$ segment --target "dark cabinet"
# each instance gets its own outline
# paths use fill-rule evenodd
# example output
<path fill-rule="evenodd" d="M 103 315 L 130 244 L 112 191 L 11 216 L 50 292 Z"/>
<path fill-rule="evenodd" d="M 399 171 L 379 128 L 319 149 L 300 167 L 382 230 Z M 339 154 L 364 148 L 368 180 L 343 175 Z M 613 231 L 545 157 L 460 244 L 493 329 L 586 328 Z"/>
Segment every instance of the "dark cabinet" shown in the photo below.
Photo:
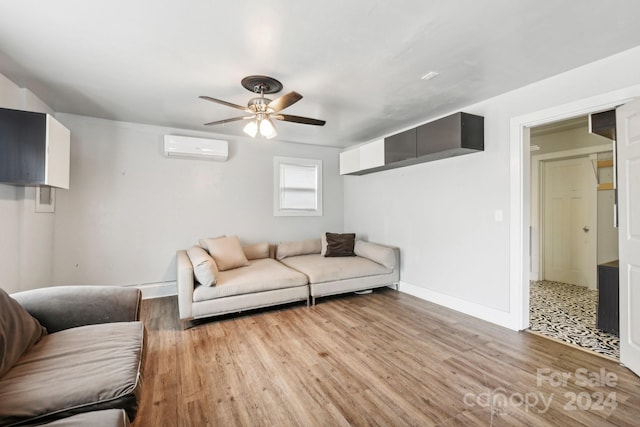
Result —
<path fill-rule="evenodd" d="M 484 150 L 484 121 L 483 117 L 478 116 L 466 113 L 460 112 L 421 126 L 417 128 L 417 157 L 425 159 L 433 160 L 440 158 L 450 157 L 471 152 Z"/>
<path fill-rule="evenodd" d="M 19 185 L 45 185 L 68 189 L 69 185 L 70 141 L 70 132 L 52 116 L 42 113 L 0 108 L 0 183 L 5 183 Z"/>
<path fill-rule="evenodd" d="M 614 140 L 616 139 L 616 110 L 610 110 L 591 114 L 589 118 L 589 131 L 609 139 Z"/>
<path fill-rule="evenodd" d="M 385 158 L 385 165 L 406 161 L 410 162 L 415 160 L 417 156 L 416 153 L 416 141 L 417 129 L 414 128 L 389 137 L 385 138 L 384 142 Z"/>
<path fill-rule="evenodd" d="M 619 334 L 619 265 L 617 260 L 611 262 L 598 265 L 598 296 L 597 319 L 597 328 L 605 332 L 615 334 Z"/>

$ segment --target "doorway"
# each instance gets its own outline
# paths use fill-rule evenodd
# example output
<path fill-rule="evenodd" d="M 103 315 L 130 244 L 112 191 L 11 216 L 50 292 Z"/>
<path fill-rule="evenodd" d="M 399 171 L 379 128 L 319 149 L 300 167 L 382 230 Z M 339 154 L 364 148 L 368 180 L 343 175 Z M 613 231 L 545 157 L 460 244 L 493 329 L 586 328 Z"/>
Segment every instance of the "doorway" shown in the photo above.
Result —
<path fill-rule="evenodd" d="M 531 160 L 531 257 L 529 306 L 530 310 L 530 331 L 616 359 L 619 358 L 619 338 L 615 335 L 597 329 L 596 318 L 598 299 L 597 280 L 597 264 L 617 259 L 617 230 L 613 225 L 613 196 L 613 190 L 603 183 L 611 180 L 611 169 L 605 170 L 613 155 L 613 142 L 603 137 L 590 133 L 587 115 L 531 128 L 530 132 Z"/>

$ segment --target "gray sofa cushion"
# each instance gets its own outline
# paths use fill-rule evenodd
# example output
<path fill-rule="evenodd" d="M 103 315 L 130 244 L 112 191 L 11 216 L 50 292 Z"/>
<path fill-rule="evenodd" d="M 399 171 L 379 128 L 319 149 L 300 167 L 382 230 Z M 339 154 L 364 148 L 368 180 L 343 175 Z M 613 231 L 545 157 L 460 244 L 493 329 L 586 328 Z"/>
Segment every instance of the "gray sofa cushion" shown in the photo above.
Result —
<path fill-rule="evenodd" d="M 47 427 L 121 427 L 127 427 L 131 425 L 124 410 L 118 409 L 111 409 L 107 410 L 89 412 L 76 415 L 55 421 L 46 424 Z"/>
<path fill-rule="evenodd" d="M 197 302 L 226 297 L 305 285 L 308 283 L 306 276 L 285 266 L 271 258 L 250 261 L 248 266 L 226 271 L 222 271 L 217 274 L 217 283 L 215 287 L 196 286 L 193 293 L 193 301 Z"/>
<path fill-rule="evenodd" d="M 47 335 L 21 357 L 8 373 L 0 379 L 0 426 L 22 423 L 46 422 L 88 411 L 117 408 L 125 409 L 130 419 L 134 419 L 137 408 L 136 394 L 140 386 L 140 372 L 144 335 L 143 322 L 120 322 L 78 327 Z"/>
<path fill-rule="evenodd" d="M 368 259 L 356 256 L 354 257 L 323 257 L 320 253 L 286 258 L 280 261 L 284 264 L 292 268 L 305 274 L 309 279 L 309 283 L 318 283 L 362 277 L 389 274 L 392 270 Z"/>
<path fill-rule="evenodd" d="M 23 353 L 29 350 L 42 336 L 46 334 L 46 329 L 34 318 L 16 301 L 12 298 L 2 289 L 0 289 L 0 378 L 16 363 Z"/>

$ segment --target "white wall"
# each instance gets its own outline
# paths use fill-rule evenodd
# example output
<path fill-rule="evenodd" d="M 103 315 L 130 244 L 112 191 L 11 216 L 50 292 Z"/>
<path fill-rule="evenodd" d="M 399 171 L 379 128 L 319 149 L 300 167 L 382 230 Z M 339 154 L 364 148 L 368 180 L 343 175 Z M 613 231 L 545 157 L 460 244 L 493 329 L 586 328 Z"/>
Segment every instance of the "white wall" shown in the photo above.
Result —
<path fill-rule="evenodd" d="M 53 222 L 55 214 L 49 213 L 35 213 L 35 187 L 15 186 L 0 184 L 0 286 L 9 293 L 39 287 L 51 285 L 52 275 Z M 52 113 L 51 109 L 27 89 L 19 87 L 0 73 L 0 107 L 33 111 Z"/>
<path fill-rule="evenodd" d="M 402 252 L 401 289 L 428 299 L 440 302 L 497 323 L 509 324 L 510 302 L 510 209 L 512 205 L 511 195 L 511 119 L 603 94 L 620 91 L 621 95 L 640 96 L 640 47 L 633 49 L 462 109 L 466 112 L 485 116 L 485 152 L 361 176 L 345 176 L 345 231 L 352 231 L 376 241 L 399 246 Z M 504 223 L 493 220 L 495 210 L 504 211 Z"/>
<path fill-rule="evenodd" d="M 343 225 L 343 198 L 342 181 L 338 173 L 338 149 L 257 139 L 224 137 L 219 135 L 137 124 L 118 122 L 66 114 L 57 114 L 56 118 L 71 130 L 71 160 L 70 191 L 57 191 L 55 226 L 54 259 L 54 283 L 59 284 L 96 284 L 119 285 L 155 283 L 175 280 L 175 251 L 197 243 L 199 238 L 235 234 L 245 243 L 319 237 L 322 232 L 332 230 L 342 231 Z M 324 217 L 274 217 L 272 205 L 273 159 L 275 155 L 319 159 L 323 160 L 324 188 Z M 169 158 L 163 155 L 162 146 L 164 134 L 176 134 L 229 140 L 230 157 L 227 162 Z"/>

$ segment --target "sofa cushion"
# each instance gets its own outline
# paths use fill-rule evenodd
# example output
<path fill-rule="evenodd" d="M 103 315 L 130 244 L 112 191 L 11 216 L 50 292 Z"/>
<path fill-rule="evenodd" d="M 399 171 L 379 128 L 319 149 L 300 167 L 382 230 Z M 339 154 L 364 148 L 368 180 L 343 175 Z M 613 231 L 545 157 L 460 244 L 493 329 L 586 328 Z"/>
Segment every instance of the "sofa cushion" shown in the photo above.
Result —
<path fill-rule="evenodd" d="M 127 427 L 131 425 L 124 410 L 118 409 L 108 409 L 110 410 L 93 411 L 79 414 L 69 417 L 51 422 L 46 424 L 47 427 L 85 427 L 89 426 L 94 427 Z"/>
<path fill-rule="evenodd" d="M 219 271 L 224 271 L 229 270 L 247 265 L 248 261 L 238 238 L 234 235 L 216 239 L 207 239 L 206 242 L 208 251 L 215 261 Z"/>
<path fill-rule="evenodd" d="M 270 253 L 269 243 L 260 243 L 249 245 L 243 246 L 243 250 L 247 259 L 249 260 L 253 260 L 267 258 L 269 257 Z"/>
<path fill-rule="evenodd" d="M 355 256 L 354 250 L 355 240 L 355 233 L 326 233 L 327 247 L 324 256 L 327 257 L 344 257 Z"/>
<path fill-rule="evenodd" d="M 2 289 L 0 289 L 0 377 L 10 370 L 11 368 L 25 352 L 29 350 L 42 336 L 46 334 L 46 329 L 34 318 L 16 301 L 12 298 Z"/>
<path fill-rule="evenodd" d="M 243 268 L 219 272 L 217 278 L 217 283 L 215 287 L 209 287 L 199 286 L 194 289 L 193 296 L 193 301 L 196 302 L 231 296 L 306 285 L 308 283 L 305 275 L 297 271 L 291 269 L 271 258 L 262 259 L 249 261 L 249 265 Z"/>
<path fill-rule="evenodd" d="M 77 327 L 44 336 L 31 350 L 22 356 L 9 372 L 0 379 L 0 426 L 20 422 L 45 422 L 89 411 L 116 408 L 124 408 L 130 419 L 134 419 L 137 408 L 136 394 L 140 386 L 140 371 L 143 347 L 144 330 L 142 322 L 120 322 Z"/>
<path fill-rule="evenodd" d="M 392 269 L 396 266 L 396 255 L 394 249 L 390 247 L 365 241 L 357 240 L 355 243 L 354 251 L 357 256 L 364 257 L 383 265 L 387 268 Z"/>
<path fill-rule="evenodd" d="M 199 246 L 193 246 L 187 249 L 187 254 L 192 264 L 196 280 L 201 284 L 205 286 L 212 286 L 216 284 L 216 279 L 217 267 L 215 262 L 211 256 L 202 248 Z"/>
<path fill-rule="evenodd" d="M 319 254 L 321 251 L 321 243 L 320 239 L 309 239 L 303 240 L 277 243 L 276 258 L 280 260 L 288 257 L 309 254 Z"/>
<path fill-rule="evenodd" d="M 308 278 L 310 283 L 318 283 L 369 276 L 389 274 L 392 270 L 368 259 L 356 256 L 354 257 L 324 257 L 319 254 L 312 254 L 286 258 L 280 262 L 296 270 L 305 274 Z"/>

